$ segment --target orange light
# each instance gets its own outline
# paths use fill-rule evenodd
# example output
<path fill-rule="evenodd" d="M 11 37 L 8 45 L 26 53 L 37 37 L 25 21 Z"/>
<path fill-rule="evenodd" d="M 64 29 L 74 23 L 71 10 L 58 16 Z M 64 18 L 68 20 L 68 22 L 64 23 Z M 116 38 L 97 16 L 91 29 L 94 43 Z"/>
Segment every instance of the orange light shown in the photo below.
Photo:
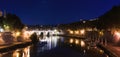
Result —
<path fill-rule="evenodd" d="M 73 31 L 69 31 L 70 34 L 73 34 Z"/>
<path fill-rule="evenodd" d="M 104 52 L 103 50 L 99 50 L 102 55 Z"/>
<path fill-rule="evenodd" d="M 117 43 L 120 39 L 120 32 L 116 31 L 115 30 L 113 37 L 114 35 L 114 39 Z"/>
<path fill-rule="evenodd" d="M 75 41 L 75 44 L 79 44 L 79 40 L 77 38 Z"/>
<path fill-rule="evenodd" d="M 85 34 L 85 30 L 80 30 L 81 35 L 82 34 Z"/>
<path fill-rule="evenodd" d="M 70 39 L 70 43 L 73 43 L 74 40 L 72 39 Z"/>
<path fill-rule="evenodd" d="M 18 51 L 16 51 L 13 53 L 13 57 L 19 57 L 20 55 Z"/>
<path fill-rule="evenodd" d="M 75 31 L 75 34 L 79 34 L 79 31 Z"/>
<path fill-rule="evenodd" d="M 84 47 L 85 45 L 85 43 L 82 39 L 81 41 L 81 47 Z"/>
<path fill-rule="evenodd" d="M 16 36 L 20 36 L 20 32 L 16 32 Z"/>
<path fill-rule="evenodd" d="M 101 35 L 105 34 L 101 31 L 101 32 L 98 33 Z"/>
<path fill-rule="evenodd" d="M 23 52 L 23 57 L 30 57 L 30 46 L 29 46 L 23 50 L 24 54 Z"/>

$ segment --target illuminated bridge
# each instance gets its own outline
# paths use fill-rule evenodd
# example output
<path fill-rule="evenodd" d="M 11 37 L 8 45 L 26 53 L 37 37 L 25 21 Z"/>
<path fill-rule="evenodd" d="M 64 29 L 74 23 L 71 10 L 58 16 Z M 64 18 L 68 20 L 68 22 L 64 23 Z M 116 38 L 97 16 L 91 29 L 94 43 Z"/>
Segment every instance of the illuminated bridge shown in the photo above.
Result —
<path fill-rule="evenodd" d="M 44 36 L 49 34 L 50 35 L 56 35 L 63 34 L 62 30 L 59 30 L 56 29 L 52 30 L 28 30 L 27 29 L 26 34 L 32 35 L 30 34 L 36 33 L 38 35 L 42 35 L 40 34 L 44 35 Z"/>

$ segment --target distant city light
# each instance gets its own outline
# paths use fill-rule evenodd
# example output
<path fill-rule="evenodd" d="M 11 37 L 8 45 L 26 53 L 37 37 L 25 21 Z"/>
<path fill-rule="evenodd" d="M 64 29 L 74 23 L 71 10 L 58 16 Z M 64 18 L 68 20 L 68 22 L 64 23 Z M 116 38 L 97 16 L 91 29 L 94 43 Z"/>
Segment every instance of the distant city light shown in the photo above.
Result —
<path fill-rule="evenodd" d="M 28 31 L 24 31 L 23 34 L 24 39 L 29 39 L 29 37 L 34 33 L 32 33 Z"/>
<path fill-rule="evenodd" d="M 84 47 L 85 45 L 85 43 L 82 39 L 81 41 L 81 47 Z"/>
<path fill-rule="evenodd" d="M 59 30 L 55 29 L 54 29 L 55 32 Z"/>
<path fill-rule="evenodd" d="M 86 23 L 86 21 L 83 21 L 83 23 Z"/>
<path fill-rule="evenodd" d="M 102 53 L 103 55 L 104 51 L 103 50 L 99 50 L 101 54 Z"/>
<path fill-rule="evenodd" d="M 99 33 L 102 37 L 104 33 L 101 31 Z"/>
<path fill-rule="evenodd" d="M 116 31 L 115 30 L 113 37 L 114 35 L 114 39 L 117 43 L 120 39 L 120 32 Z"/>
<path fill-rule="evenodd" d="M 83 30 L 80 30 L 81 35 L 82 34 L 86 33 L 85 32 L 84 28 Z"/>
<path fill-rule="evenodd" d="M 72 30 L 68 31 L 71 33 L 69 34 L 73 34 L 73 31 Z"/>
<path fill-rule="evenodd" d="M 70 43 L 73 43 L 75 41 L 72 39 L 70 39 Z"/>
<path fill-rule="evenodd" d="M 76 32 L 75 30 L 75 34 L 79 34 L 79 33 L 78 29 Z"/>
<path fill-rule="evenodd" d="M 75 44 L 79 44 L 79 40 L 77 39 L 75 39 Z"/>
<path fill-rule="evenodd" d="M 2 28 L 0 28 L 0 32 L 4 32 L 4 29 Z"/>
<path fill-rule="evenodd" d="M 16 32 L 16 37 L 19 36 L 20 36 L 20 32 Z"/>
<path fill-rule="evenodd" d="M 87 28 L 87 31 L 92 31 L 92 28 Z"/>

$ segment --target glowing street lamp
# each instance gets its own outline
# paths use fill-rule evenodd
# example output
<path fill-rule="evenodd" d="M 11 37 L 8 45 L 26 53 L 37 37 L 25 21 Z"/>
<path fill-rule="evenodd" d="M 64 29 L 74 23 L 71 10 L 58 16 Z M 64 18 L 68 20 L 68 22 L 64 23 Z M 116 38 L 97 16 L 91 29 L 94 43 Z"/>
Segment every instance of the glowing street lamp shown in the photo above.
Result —
<path fill-rule="evenodd" d="M 75 44 L 79 44 L 79 40 L 77 38 L 75 41 Z"/>
<path fill-rule="evenodd" d="M 113 37 L 114 35 L 114 39 L 117 43 L 120 39 L 120 32 L 116 31 L 115 30 Z"/>
<path fill-rule="evenodd" d="M 79 33 L 78 29 L 76 32 L 75 30 L 75 34 L 79 34 Z"/>
<path fill-rule="evenodd" d="M 73 34 L 73 31 L 71 30 L 68 32 L 71 34 Z"/>
<path fill-rule="evenodd" d="M 103 50 L 99 50 L 102 55 L 104 52 Z"/>
<path fill-rule="evenodd" d="M 83 29 L 84 30 L 80 30 L 80 32 L 82 35 L 85 34 L 85 30 Z"/>
<path fill-rule="evenodd" d="M 82 39 L 81 41 L 81 47 L 84 47 L 85 45 L 85 43 Z"/>
<path fill-rule="evenodd" d="M 16 37 L 19 36 L 20 36 L 20 32 L 16 32 Z"/>
<path fill-rule="evenodd" d="M 104 33 L 101 31 L 99 33 L 102 37 Z"/>
<path fill-rule="evenodd" d="M 70 43 L 73 43 L 75 41 L 72 39 L 70 39 Z"/>

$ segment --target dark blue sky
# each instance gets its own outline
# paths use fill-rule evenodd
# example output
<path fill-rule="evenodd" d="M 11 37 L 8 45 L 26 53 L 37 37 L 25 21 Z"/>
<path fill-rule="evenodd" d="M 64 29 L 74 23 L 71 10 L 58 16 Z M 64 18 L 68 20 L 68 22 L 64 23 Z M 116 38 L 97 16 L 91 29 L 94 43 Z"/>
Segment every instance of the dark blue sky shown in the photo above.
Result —
<path fill-rule="evenodd" d="M 102 15 L 103 14 L 112 8 L 112 6 L 117 5 L 119 5 L 120 4 L 120 0 L 0 0 L 0 8 L 1 10 L 5 9 L 7 12 L 15 14 L 20 17 L 23 23 L 26 24 L 55 24 L 68 23 L 78 21 L 81 19 L 90 19 L 95 18 Z"/>

